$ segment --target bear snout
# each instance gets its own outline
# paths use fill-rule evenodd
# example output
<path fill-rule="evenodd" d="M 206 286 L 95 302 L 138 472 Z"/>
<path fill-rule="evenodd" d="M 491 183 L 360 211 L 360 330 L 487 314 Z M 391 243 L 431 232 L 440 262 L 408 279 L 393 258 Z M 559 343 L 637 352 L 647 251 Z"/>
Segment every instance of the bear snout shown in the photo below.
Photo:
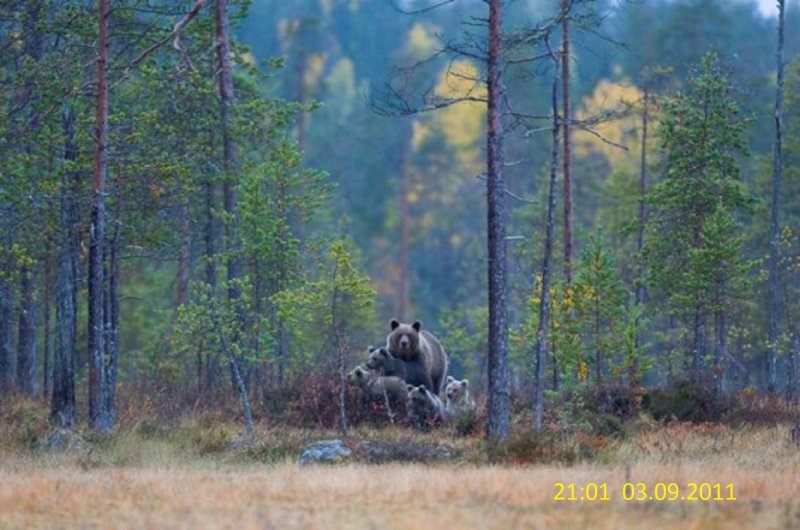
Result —
<path fill-rule="evenodd" d="M 401 348 L 406 349 L 410 346 L 410 340 L 408 336 L 407 335 L 403 335 L 399 340 L 399 344 Z"/>

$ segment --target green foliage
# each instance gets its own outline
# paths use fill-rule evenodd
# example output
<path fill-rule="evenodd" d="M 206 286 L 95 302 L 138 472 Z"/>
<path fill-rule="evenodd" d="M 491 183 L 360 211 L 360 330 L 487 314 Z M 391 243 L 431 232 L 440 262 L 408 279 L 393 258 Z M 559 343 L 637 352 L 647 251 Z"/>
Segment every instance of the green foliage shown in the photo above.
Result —
<path fill-rule="evenodd" d="M 672 313 L 687 323 L 691 318 L 729 310 L 731 297 L 741 293 L 745 286 L 746 273 L 751 264 L 741 256 L 742 226 L 737 217 L 752 205 L 753 200 L 740 180 L 736 155 L 748 153 L 743 139 L 744 123 L 738 116 L 738 106 L 732 98 L 732 89 L 722 73 L 715 54 L 707 54 L 702 60 L 696 73 L 689 78 L 687 89 L 664 102 L 664 110 L 659 128 L 665 178 L 653 187 L 646 198 L 650 207 L 644 256 L 646 262 L 648 284 L 654 296 L 665 298 Z"/>
<path fill-rule="evenodd" d="M 451 375 L 458 374 L 469 379 L 473 386 L 482 384 L 483 376 L 481 368 L 486 357 L 488 346 L 488 333 L 487 329 L 488 309 L 483 305 L 465 305 L 458 306 L 452 310 L 446 310 L 442 312 L 439 322 L 442 332 L 437 335 L 442 344 L 446 345 L 446 351 L 448 355 L 450 364 L 449 371 Z M 524 369 L 527 360 L 520 356 L 515 356 L 512 352 L 512 370 Z"/>
<path fill-rule="evenodd" d="M 622 319 L 623 328 L 622 330 L 621 357 L 618 363 L 612 367 L 612 372 L 617 379 L 627 378 L 629 385 L 633 387 L 640 385 L 643 375 L 649 371 L 653 364 L 653 359 L 645 355 L 651 347 L 650 343 L 637 343 L 637 339 L 647 328 L 649 321 L 644 316 L 644 311 L 642 306 L 629 302 Z"/>
<path fill-rule="evenodd" d="M 587 339 L 587 345 L 592 355 L 598 385 L 602 381 L 607 362 L 621 350 L 620 332 L 623 306 L 626 294 L 615 265 L 605 244 L 602 231 L 590 237 L 589 243 L 582 252 L 574 283 L 576 309 L 581 323 L 582 333 Z"/>
<path fill-rule="evenodd" d="M 284 321 L 291 336 L 294 349 L 291 362 L 302 365 L 318 360 L 330 365 L 332 357 L 327 356 L 341 347 L 346 351 L 351 351 L 350 344 L 366 344 L 370 333 L 377 328 L 374 309 L 376 292 L 371 286 L 369 278 L 360 271 L 354 261 L 349 243 L 343 240 L 336 240 L 330 244 L 318 263 L 313 275 L 298 283 L 295 287 L 278 292 L 271 298 L 277 309 L 277 316 Z"/>
<path fill-rule="evenodd" d="M 268 360 L 266 353 L 270 351 L 272 336 L 263 330 L 268 329 L 261 320 L 265 317 L 253 311 L 247 280 L 233 280 L 242 293 L 240 297 L 232 300 L 226 297 L 215 296 L 208 285 L 200 281 L 193 285 L 194 296 L 190 302 L 178 308 L 175 331 L 172 340 L 173 347 L 178 355 L 193 356 L 199 352 L 213 355 L 229 353 L 251 365 Z M 227 282 L 222 286 L 226 289 L 230 286 Z"/>

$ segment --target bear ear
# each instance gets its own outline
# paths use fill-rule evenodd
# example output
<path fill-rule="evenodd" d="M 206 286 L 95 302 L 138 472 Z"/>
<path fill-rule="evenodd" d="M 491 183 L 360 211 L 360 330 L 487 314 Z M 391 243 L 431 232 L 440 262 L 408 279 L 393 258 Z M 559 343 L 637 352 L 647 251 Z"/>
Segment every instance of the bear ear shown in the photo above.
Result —
<path fill-rule="evenodd" d="M 447 383 L 450 383 L 455 381 L 455 378 L 451 377 L 453 376 L 448 376 L 447 379 Z"/>
<path fill-rule="evenodd" d="M 378 347 L 371 345 L 369 346 L 368 347 L 368 352 L 371 353 L 378 349 Z"/>
<path fill-rule="evenodd" d="M 420 321 L 415 321 L 412 326 L 415 331 L 419 332 L 421 328 L 422 325 Z"/>
<path fill-rule="evenodd" d="M 464 380 L 460 382 L 462 387 L 467 388 L 469 383 L 467 379 Z"/>
<path fill-rule="evenodd" d="M 388 351 L 385 347 L 383 347 L 379 349 L 379 353 L 383 356 L 385 357 L 389 357 L 390 355 Z"/>
<path fill-rule="evenodd" d="M 400 326 L 400 322 L 396 319 L 392 319 L 390 322 L 391 331 L 392 330 L 394 330 Z"/>
<path fill-rule="evenodd" d="M 410 392 L 415 388 L 414 385 L 406 383 L 406 389 L 409 393 Z"/>

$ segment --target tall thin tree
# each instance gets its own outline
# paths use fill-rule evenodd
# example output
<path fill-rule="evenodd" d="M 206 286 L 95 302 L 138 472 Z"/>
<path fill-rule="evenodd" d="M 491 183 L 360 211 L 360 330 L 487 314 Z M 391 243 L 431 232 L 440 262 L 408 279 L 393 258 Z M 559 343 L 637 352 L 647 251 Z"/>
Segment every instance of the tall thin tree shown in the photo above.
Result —
<path fill-rule="evenodd" d="M 110 10 L 108 0 L 97 0 L 99 35 L 98 33 L 97 84 L 94 135 L 95 141 L 95 150 L 92 189 L 92 206 L 90 230 L 89 270 L 88 287 L 88 349 L 89 371 L 89 422 L 92 428 L 102 431 L 109 431 L 113 426 L 110 415 L 106 409 L 107 400 L 105 396 L 107 389 L 106 372 L 104 362 L 105 352 L 103 331 L 105 326 L 103 297 L 104 289 L 103 261 L 104 257 L 106 212 L 105 211 L 105 188 L 107 171 L 108 125 L 108 59 Z"/>
<path fill-rule="evenodd" d="M 24 262 L 19 267 L 19 292 L 20 302 L 18 324 L 17 364 L 16 368 L 17 388 L 20 392 L 33 396 L 37 391 L 37 315 L 38 303 L 36 297 L 36 288 L 39 266 L 36 259 L 36 254 L 31 254 L 34 259 L 32 265 Z M 43 40 L 41 31 L 39 26 L 44 9 L 44 3 L 39 0 L 34 0 L 26 3 L 25 8 L 23 28 L 24 32 L 24 54 L 34 65 L 40 61 L 43 50 Z M 40 121 L 34 107 L 36 83 L 29 74 L 21 90 L 21 102 L 28 107 L 28 131 L 36 130 Z M 27 137 L 25 144 L 26 153 L 33 158 L 34 139 Z"/>
<path fill-rule="evenodd" d="M 505 100 L 502 19 L 504 2 L 500 0 L 489 0 L 489 41 L 487 63 L 487 93 L 488 101 L 487 124 L 487 175 L 488 283 L 489 328 L 487 429 L 486 433 L 489 438 L 506 438 L 509 427 L 509 378 L 507 358 L 508 329 L 507 324 L 507 298 L 505 216 L 505 198 L 506 190 L 503 172 L 503 141 L 502 106 Z"/>
<path fill-rule="evenodd" d="M 768 270 L 768 299 L 767 303 L 768 323 L 768 343 L 767 360 L 768 386 L 771 392 L 777 390 L 777 348 L 779 315 L 778 298 L 778 259 L 780 231 L 779 224 L 779 207 L 782 172 L 782 136 L 783 118 L 782 114 L 784 77 L 784 36 L 785 0 L 777 0 L 778 22 L 776 59 L 777 65 L 777 81 L 774 118 L 775 122 L 775 134 L 773 168 L 772 185 L 772 198 L 770 222 L 770 244 Z"/>
<path fill-rule="evenodd" d="M 562 45 L 561 49 L 562 65 L 561 71 L 562 89 L 563 142 L 563 197 L 564 219 L 564 260 L 563 264 L 564 276 L 567 283 L 572 283 L 572 272 L 573 236 L 572 227 L 572 207 L 573 197 L 571 177 L 571 130 L 570 97 L 570 63 L 569 14 L 571 7 L 571 0 L 560 0 L 561 4 L 562 34 Z"/>
<path fill-rule="evenodd" d="M 539 303 L 539 319 L 536 336 L 535 367 L 534 426 L 535 430 L 540 431 L 542 427 L 545 377 L 545 366 L 548 348 L 547 341 L 547 333 L 550 315 L 550 290 L 552 271 L 552 255 L 554 224 L 554 212 L 556 208 L 556 186 L 558 167 L 559 141 L 559 123 L 557 90 L 558 92 L 559 72 L 558 61 L 554 61 L 554 76 L 551 100 L 553 114 L 551 160 L 546 216 L 540 302 Z"/>
<path fill-rule="evenodd" d="M 7 392 L 13 387 L 14 375 L 13 332 L 12 329 L 12 297 L 11 282 L 6 279 L 9 272 L 8 262 L 2 264 L 3 266 L 3 274 L 0 278 L 0 392 Z M 8 256 L 10 253 L 7 249 L 3 249 L 4 256 Z M 7 241 L 3 241 L 3 246 L 11 246 Z"/>
<path fill-rule="evenodd" d="M 396 313 L 401 321 L 406 321 L 409 302 L 409 230 L 410 219 L 408 195 L 410 191 L 410 171 L 413 131 L 411 117 L 404 117 L 402 128 L 403 132 L 402 139 L 401 184 L 400 207 L 400 232 L 399 277 L 397 292 L 397 308 Z"/>
<path fill-rule="evenodd" d="M 237 230 L 239 225 L 238 198 L 235 183 L 239 170 L 239 156 L 237 144 L 232 133 L 230 123 L 235 99 L 232 70 L 230 37 L 228 25 L 227 0 L 217 0 L 215 13 L 216 43 L 219 68 L 219 88 L 221 104 L 221 124 L 225 177 L 223 187 L 223 201 L 226 214 L 225 233 L 227 255 L 227 277 L 229 281 L 228 290 L 229 298 L 234 299 L 240 297 L 240 289 L 236 282 L 242 275 L 241 259 L 238 253 Z"/>
<path fill-rule="evenodd" d="M 75 358 L 76 336 L 76 268 L 78 246 L 75 231 L 75 172 L 69 169 L 63 174 L 59 198 L 59 232 L 56 279 L 56 330 L 53 365 L 52 392 L 50 407 L 51 422 L 63 428 L 71 428 L 75 414 Z M 78 149 L 75 140 L 75 117 L 66 101 L 62 107 L 62 125 L 64 140 L 64 155 L 65 167 L 75 161 L 78 155 Z"/>

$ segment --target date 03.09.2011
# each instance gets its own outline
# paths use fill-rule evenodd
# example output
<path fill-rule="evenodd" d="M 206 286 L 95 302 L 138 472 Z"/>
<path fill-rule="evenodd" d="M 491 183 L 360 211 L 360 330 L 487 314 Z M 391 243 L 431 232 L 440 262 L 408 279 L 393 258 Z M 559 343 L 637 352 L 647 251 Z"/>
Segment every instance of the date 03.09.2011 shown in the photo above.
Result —
<path fill-rule="evenodd" d="M 622 485 L 620 493 L 623 501 L 732 501 L 736 500 L 733 484 L 707 483 L 696 483 L 690 482 L 684 485 L 676 483 L 658 483 L 652 484 L 627 482 Z M 608 485 L 604 483 L 588 483 L 582 486 L 571 483 L 554 483 L 555 490 L 554 501 L 582 501 L 586 502 L 611 501 Z"/>

